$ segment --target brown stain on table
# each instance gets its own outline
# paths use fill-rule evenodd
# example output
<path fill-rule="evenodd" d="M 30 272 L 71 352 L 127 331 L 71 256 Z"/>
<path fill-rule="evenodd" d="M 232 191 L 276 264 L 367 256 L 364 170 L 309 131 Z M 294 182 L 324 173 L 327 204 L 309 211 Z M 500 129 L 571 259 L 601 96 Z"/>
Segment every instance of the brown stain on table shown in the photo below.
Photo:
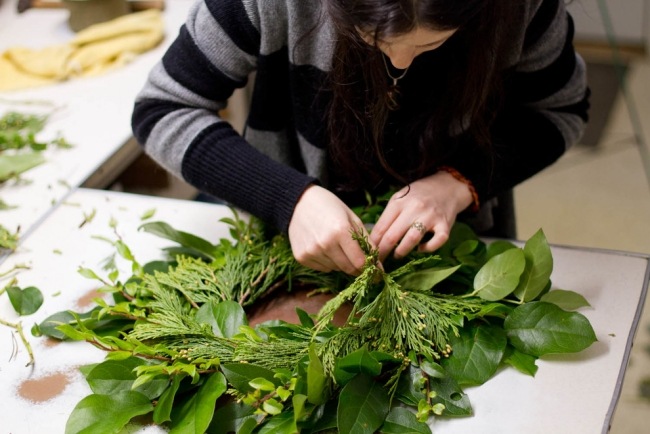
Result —
<path fill-rule="evenodd" d="M 71 381 L 70 377 L 65 372 L 56 372 L 40 378 L 24 380 L 18 387 L 17 391 L 19 396 L 34 403 L 40 403 L 48 401 L 60 395 Z"/>
<path fill-rule="evenodd" d="M 89 308 L 94 307 L 98 304 L 94 300 L 98 298 L 103 298 L 104 294 L 96 289 L 94 289 L 87 292 L 83 295 L 76 301 L 76 305 L 81 308 Z"/>
<path fill-rule="evenodd" d="M 327 301 L 333 298 L 333 294 L 319 293 L 314 293 L 304 290 L 298 290 L 296 291 L 274 294 L 272 298 L 262 300 L 255 304 L 248 312 L 249 325 L 253 326 L 269 320 L 282 320 L 294 324 L 299 324 L 300 321 L 295 308 L 299 308 L 312 315 L 317 314 Z M 344 324 L 351 311 L 351 305 L 346 303 L 337 311 L 332 321 L 335 325 L 340 326 Z"/>

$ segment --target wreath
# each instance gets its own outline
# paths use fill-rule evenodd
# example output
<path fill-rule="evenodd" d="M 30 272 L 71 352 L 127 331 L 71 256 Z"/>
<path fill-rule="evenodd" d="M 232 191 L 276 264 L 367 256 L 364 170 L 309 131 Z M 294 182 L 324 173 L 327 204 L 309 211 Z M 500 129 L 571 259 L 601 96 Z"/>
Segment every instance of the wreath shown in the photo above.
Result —
<path fill-rule="evenodd" d="M 223 219 L 231 235 L 214 243 L 161 222 L 144 223 L 140 229 L 175 242 L 174 246 L 164 249 L 166 259 L 140 265 L 123 240 L 112 241 L 116 254 L 132 264 L 129 277 L 122 280 L 114 259 L 107 261 L 102 273 L 80 267 L 80 274 L 99 281 L 112 302 L 100 298 L 89 312 L 57 312 L 34 328 L 33 333 L 58 339 L 85 341 L 107 352 L 104 362 L 80 368 L 93 392 L 80 401 L 69 416 L 65 433 L 117 433 L 134 418 L 144 416 L 173 433 L 389 433 L 431 433 L 428 421 L 434 417 L 471 416 L 472 408 L 464 387 L 482 385 L 505 365 L 533 377 L 537 370 L 536 360 L 545 354 L 580 352 L 597 340 L 588 319 L 576 310 L 589 304 L 580 294 L 552 288 L 550 279 L 554 261 L 542 229 L 521 246 L 505 240 L 483 242 L 467 225 L 456 223 L 446 244 L 434 253 L 413 252 L 401 260 L 391 259 L 378 266 L 377 254 L 359 229 L 350 233 L 366 253 L 365 265 L 358 277 L 313 271 L 295 262 L 286 235 L 272 235 L 258 218 L 242 219 L 234 209 L 232 218 Z M 296 308 L 294 322 L 276 319 L 253 323 L 259 310 L 282 294 L 327 294 L 328 299 L 315 313 Z"/>

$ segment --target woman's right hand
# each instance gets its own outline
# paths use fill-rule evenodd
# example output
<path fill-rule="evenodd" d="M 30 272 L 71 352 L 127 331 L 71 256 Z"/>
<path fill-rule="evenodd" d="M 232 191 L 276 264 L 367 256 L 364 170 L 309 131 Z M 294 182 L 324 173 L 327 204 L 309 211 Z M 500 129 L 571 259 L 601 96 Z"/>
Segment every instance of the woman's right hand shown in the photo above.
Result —
<path fill-rule="evenodd" d="M 353 211 L 335 195 L 326 189 L 316 185 L 312 185 L 305 190 L 296 205 L 288 229 L 289 238 L 295 259 L 301 264 L 310 268 L 320 271 L 327 272 L 337 270 L 352 275 L 358 275 L 365 262 L 365 255 L 358 243 L 352 237 L 352 231 L 360 228 L 365 232 L 364 224 Z"/>

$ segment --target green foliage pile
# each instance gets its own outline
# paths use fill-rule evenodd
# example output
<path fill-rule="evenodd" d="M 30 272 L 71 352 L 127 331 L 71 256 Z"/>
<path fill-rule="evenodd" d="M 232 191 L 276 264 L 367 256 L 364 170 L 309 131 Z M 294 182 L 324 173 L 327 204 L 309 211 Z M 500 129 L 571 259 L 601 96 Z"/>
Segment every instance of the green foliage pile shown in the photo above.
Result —
<path fill-rule="evenodd" d="M 170 260 L 140 265 L 122 241 L 113 242 L 119 255 L 131 262 L 133 274 L 122 282 L 116 269 L 109 269 L 105 278 L 88 269 L 80 269 L 81 274 L 102 282 L 103 290 L 112 293 L 113 304 L 101 300 L 89 313 L 59 312 L 33 329 L 34 334 L 88 342 L 108 352 L 105 361 L 82 369 L 93 393 L 81 400 L 69 417 L 66 432 L 117 433 L 135 416 L 149 415 L 154 423 L 167 427 L 171 433 L 310 433 L 325 432 L 358 433 L 431 433 L 427 421 L 434 417 L 472 415 L 471 401 L 462 387 L 482 385 L 504 364 L 531 376 L 537 371 L 536 360 L 545 354 L 579 352 L 597 340 L 588 319 L 574 310 L 589 304 L 580 294 L 551 288 L 552 255 L 541 229 L 521 247 L 502 240 L 486 245 L 466 226 L 457 223 L 447 244 L 433 254 L 416 253 L 378 266 L 376 253 L 359 231 L 352 234 L 366 251 L 366 265 L 358 277 L 319 273 L 302 267 L 294 260 L 286 237 L 266 237 L 264 227 L 255 219 L 245 222 L 236 216 L 225 220 L 231 227 L 231 237 L 215 244 L 162 223 L 146 223 L 142 229 L 179 244 L 166 250 Z M 314 317 L 298 309 L 299 325 L 277 320 L 250 327 L 245 310 L 277 291 L 290 291 L 298 288 L 332 292 L 333 296 Z M 330 320 L 343 305 L 353 306 L 345 324 L 336 327 Z"/>
<path fill-rule="evenodd" d="M 19 175 L 24 172 L 46 161 L 41 153 L 49 146 L 67 148 L 71 146 L 64 138 L 60 137 L 47 141 L 37 140 L 37 135 L 44 127 L 48 119 L 48 115 L 34 115 L 11 111 L 0 117 L 0 184 Z"/>
<path fill-rule="evenodd" d="M 39 115 L 27 114 L 11 111 L 0 117 L 0 185 L 10 180 L 19 178 L 21 174 L 45 162 L 45 159 L 42 152 L 50 146 L 54 146 L 67 149 L 71 146 L 64 138 L 59 136 L 52 140 L 46 141 L 38 140 L 37 135 L 44 127 L 48 119 L 48 115 Z M 12 232 L 0 224 L 0 254 L 5 253 L 1 250 L 13 251 L 17 247 L 18 239 L 18 231 Z M 0 200 L 0 210 L 9 209 L 14 207 Z"/>

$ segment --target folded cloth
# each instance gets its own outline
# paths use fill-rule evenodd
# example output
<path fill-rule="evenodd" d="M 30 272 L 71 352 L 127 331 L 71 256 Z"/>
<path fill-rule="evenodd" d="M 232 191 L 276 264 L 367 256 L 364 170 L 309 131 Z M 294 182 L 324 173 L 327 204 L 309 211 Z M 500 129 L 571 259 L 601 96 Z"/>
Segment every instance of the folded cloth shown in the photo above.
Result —
<path fill-rule="evenodd" d="M 0 55 L 0 91 L 5 91 L 46 85 L 78 77 L 94 76 L 124 65 L 140 54 L 153 48 L 161 42 L 164 36 L 164 25 L 161 11 L 157 9 L 150 9 L 122 16 L 107 22 L 92 25 L 81 31 L 68 43 L 37 49 L 18 47 L 10 48 Z"/>

